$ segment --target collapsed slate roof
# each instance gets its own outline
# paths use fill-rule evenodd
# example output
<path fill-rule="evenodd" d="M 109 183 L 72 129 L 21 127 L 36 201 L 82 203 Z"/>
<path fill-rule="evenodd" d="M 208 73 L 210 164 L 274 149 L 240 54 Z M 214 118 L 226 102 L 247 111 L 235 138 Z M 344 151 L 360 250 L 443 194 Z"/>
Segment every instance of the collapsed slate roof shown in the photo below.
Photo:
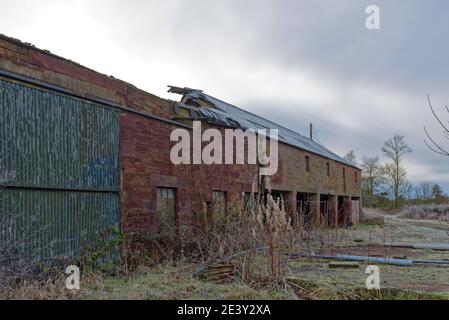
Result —
<path fill-rule="evenodd" d="M 214 108 L 204 107 L 194 108 L 201 118 L 213 123 L 219 124 L 230 127 L 240 128 L 244 130 L 249 129 L 278 129 L 278 140 L 284 143 L 344 164 L 359 169 L 341 157 L 313 140 L 298 133 L 266 119 L 262 117 L 220 100 L 205 93 L 201 90 L 170 86 L 169 92 L 183 95 L 183 101 L 199 99 L 205 101 Z M 183 103 L 182 106 L 186 107 L 187 105 Z"/>

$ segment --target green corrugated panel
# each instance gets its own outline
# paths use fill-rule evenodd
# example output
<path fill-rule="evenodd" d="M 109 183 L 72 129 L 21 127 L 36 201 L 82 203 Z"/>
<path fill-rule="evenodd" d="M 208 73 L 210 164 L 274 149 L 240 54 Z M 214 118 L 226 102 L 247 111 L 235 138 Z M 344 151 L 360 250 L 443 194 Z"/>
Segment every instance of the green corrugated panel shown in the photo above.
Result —
<path fill-rule="evenodd" d="M 40 259 L 60 257 L 79 257 L 82 250 L 99 239 L 100 233 L 109 229 L 119 227 L 120 202 L 119 197 L 119 113 L 109 108 L 76 98 L 0 79 L 0 180 L 8 179 L 0 183 L 7 186 L 6 190 L 0 190 L 0 241 L 7 241 L 18 250 L 18 254 Z"/>
<path fill-rule="evenodd" d="M 44 188 L 74 189 L 108 191 L 118 191 L 119 163 L 118 157 L 119 149 L 119 117 L 118 112 L 89 102 L 59 94 L 41 90 L 8 81 L 0 80 L 0 133 L 1 145 L 0 156 L 2 169 L 15 174 L 15 178 L 8 182 L 8 185 Z"/>
<path fill-rule="evenodd" d="M 0 193 L 0 209 L 2 213 L 0 227 L 0 233 L 1 241 L 6 241 L 21 255 L 34 258 L 39 260 L 62 257 L 79 257 L 85 247 L 99 241 L 102 232 L 109 235 L 108 231 L 119 228 L 119 194 L 111 193 L 78 192 L 8 189 Z"/>

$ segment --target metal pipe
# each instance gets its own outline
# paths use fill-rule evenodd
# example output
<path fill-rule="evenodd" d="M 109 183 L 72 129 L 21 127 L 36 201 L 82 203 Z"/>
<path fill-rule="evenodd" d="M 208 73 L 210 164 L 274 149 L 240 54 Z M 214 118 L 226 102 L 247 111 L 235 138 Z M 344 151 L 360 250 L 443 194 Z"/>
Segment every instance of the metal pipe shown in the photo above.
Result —
<path fill-rule="evenodd" d="M 312 255 L 312 257 L 317 258 L 333 260 L 351 261 L 372 262 L 378 263 L 395 265 L 402 266 L 410 266 L 414 264 L 424 264 L 445 265 L 449 265 L 449 260 L 415 260 L 405 259 L 387 258 L 373 257 L 365 256 L 345 255 L 337 254 L 336 256 L 324 255 Z"/>
<path fill-rule="evenodd" d="M 407 248 L 416 249 L 425 249 L 434 250 L 449 251 L 449 244 L 445 243 L 388 243 L 384 246 L 393 247 Z"/>
<path fill-rule="evenodd" d="M 338 254 L 336 257 L 337 260 L 355 261 L 370 262 L 395 265 L 404 266 L 409 266 L 413 264 L 413 260 L 406 259 L 384 258 L 376 257 L 362 256 L 348 255 L 344 255 Z"/>
<path fill-rule="evenodd" d="M 449 265 L 449 260 L 413 260 L 414 263 L 419 264 L 432 264 Z"/>
<path fill-rule="evenodd" d="M 344 255 L 339 254 L 335 256 L 327 255 L 314 255 L 310 256 L 313 258 L 324 259 L 334 260 L 347 261 L 352 261 L 371 262 L 387 264 L 402 266 L 409 266 L 413 264 L 412 260 L 403 259 L 399 259 L 383 258 L 363 256 L 345 255 Z"/>

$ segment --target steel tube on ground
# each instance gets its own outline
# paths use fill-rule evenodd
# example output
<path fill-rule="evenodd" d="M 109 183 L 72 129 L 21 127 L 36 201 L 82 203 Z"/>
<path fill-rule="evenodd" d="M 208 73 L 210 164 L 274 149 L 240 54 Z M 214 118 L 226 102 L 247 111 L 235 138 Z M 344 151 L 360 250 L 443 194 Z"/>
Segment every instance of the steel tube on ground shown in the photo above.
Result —
<path fill-rule="evenodd" d="M 389 244 L 385 244 L 385 246 L 392 247 L 408 248 L 419 249 L 425 249 L 436 250 L 449 251 L 449 244 L 443 243 L 387 243 Z"/>
<path fill-rule="evenodd" d="M 371 262 L 387 264 L 405 266 L 409 266 L 413 264 L 413 260 L 403 259 L 387 258 L 373 257 L 363 256 L 345 255 L 341 255 L 339 254 L 336 256 L 338 260 L 357 261 L 367 262 Z"/>

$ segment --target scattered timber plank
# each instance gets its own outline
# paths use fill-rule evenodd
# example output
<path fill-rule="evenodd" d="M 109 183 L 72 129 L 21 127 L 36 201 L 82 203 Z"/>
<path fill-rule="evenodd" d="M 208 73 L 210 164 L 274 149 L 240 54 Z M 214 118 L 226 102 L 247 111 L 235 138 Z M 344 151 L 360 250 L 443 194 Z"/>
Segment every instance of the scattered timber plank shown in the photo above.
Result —
<path fill-rule="evenodd" d="M 216 263 L 208 266 L 199 272 L 196 273 L 196 276 L 202 280 L 214 282 L 220 284 L 228 282 L 232 280 L 234 276 L 236 271 L 236 267 L 232 264 L 228 263 Z"/>

